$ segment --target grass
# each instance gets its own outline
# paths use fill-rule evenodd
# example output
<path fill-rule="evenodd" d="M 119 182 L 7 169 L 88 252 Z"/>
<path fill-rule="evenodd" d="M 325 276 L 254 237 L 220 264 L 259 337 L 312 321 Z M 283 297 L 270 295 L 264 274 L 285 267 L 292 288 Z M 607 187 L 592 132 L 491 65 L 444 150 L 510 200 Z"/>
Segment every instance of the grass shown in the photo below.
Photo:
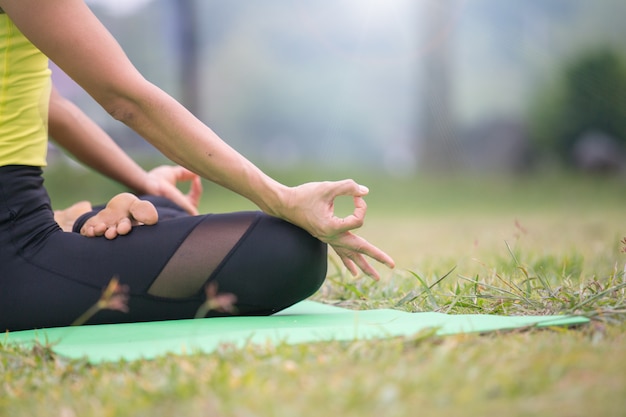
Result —
<path fill-rule="evenodd" d="M 392 254 L 399 265 L 395 271 L 380 270 L 383 276 L 380 282 L 350 278 L 332 255 L 327 282 L 313 299 L 357 309 L 384 307 L 415 311 L 438 311 L 450 313 L 525 314 L 581 313 L 593 318 L 590 325 L 572 329 L 527 330 L 483 335 L 436 336 L 430 333 L 375 342 L 319 343 L 306 345 L 248 346 L 242 350 L 224 347 L 212 355 L 165 356 L 154 360 L 91 365 L 83 360 L 64 360 L 44 345 L 29 349 L 0 345 L 0 415 L 21 416 L 47 415 L 62 416 L 212 416 L 313 416 L 329 414 L 346 416 L 481 415 L 489 414 L 571 416 L 595 415 L 612 416 L 624 415 L 626 384 L 626 285 L 622 237 L 626 236 L 623 208 L 626 198 L 621 180 L 557 175 L 506 180 L 492 178 L 382 179 L 365 175 L 355 178 L 371 187 L 369 222 L 360 233 Z M 241 201 L 209 186 L 203 205 L 207 210 L 218 211 L 247 206 Z M 50 175 L 48 182 L 57 206 L 66 203 L 54 197 L 58 194 L 74 199 L 57 175 Z M 285 177 L 290 181 L 309 180 L 312 174 Z M 116 188 L 107 188 L 101 198 Z"/>

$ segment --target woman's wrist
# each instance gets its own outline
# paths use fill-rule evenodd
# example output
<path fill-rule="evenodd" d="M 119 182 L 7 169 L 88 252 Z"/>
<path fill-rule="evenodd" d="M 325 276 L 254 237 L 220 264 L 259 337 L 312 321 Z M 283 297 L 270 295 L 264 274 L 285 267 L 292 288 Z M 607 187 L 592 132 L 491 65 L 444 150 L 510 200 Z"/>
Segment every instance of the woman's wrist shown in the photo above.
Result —
<path fill-rule="evenodd" d="M 288 210 L 291 193 L 291 188 L 267 176 L 263 176 L 261 180 L 262 184 L 258 189 L 262 190 L 258 195 L 258 200 L 256 203 L 262 211 L 272 216 L 280 218 L 284 220 L 288 220 Z"/>
<path fill-rule="evenodd" d="M 137 194 L 142 195 L 159 195 L 159 190 L 160 186 L 158 181 L 153 177 L 146 171 L 144 169 L 137 184 L 132 188 Z"/>

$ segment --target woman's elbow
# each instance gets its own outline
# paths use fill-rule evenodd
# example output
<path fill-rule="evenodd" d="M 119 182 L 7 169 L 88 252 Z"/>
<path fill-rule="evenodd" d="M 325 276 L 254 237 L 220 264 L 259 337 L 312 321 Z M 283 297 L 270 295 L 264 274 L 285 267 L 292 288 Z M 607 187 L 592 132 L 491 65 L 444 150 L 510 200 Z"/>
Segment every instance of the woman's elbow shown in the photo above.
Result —
<path fill-rule="evenodd" d="M 146 81 L 138 82 L 131 88 L 126 88 L 117 90 L 115 89 L 110 90 L 103 99 L 97 101 L 112 118 L 125 124 L 132 127 L 141 113 L 145 110 L 147 105 L 151 100 L 153 93 L 154 86 L 150 83 Z"/>
<path fill-rule="evenodd" d="M 112 118 L 127 125 L 131 125 L 136 113 L 136 107 L 130 100 L 124 99 L 118 99 L 114 100 L 110 103 L 103 104 L 102 106 Z"/>

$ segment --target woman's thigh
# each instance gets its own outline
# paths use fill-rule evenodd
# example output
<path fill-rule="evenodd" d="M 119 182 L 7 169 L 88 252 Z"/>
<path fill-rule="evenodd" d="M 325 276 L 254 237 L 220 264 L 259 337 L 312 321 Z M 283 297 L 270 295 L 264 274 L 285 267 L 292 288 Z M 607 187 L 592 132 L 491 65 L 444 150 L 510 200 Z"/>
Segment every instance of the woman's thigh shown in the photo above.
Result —
<path fill-rule="evenodd" d="M 326 246 L 292 224 L 258 213 L 246 212 L 215 215 L 187 216 L 161 221 L 155 226 L 136 226 L 129 235 L 110 240 L 103 238 L 87 238 L 75 233 L 55 232 L 48 235 L 43 241 L 25 248 L 17 248 L 15 256 L 3 257 L 3 275 L 0 279 L 0 327 L 14 329 L 67 325 L 97 301 L 103 289 L 114 276 L 130 289 L 129 312 L 103 311 L 92 318 L 91 323 L 145 321 L 193 317 L 205 298 L 204 291 L 207 282 L 215 282 L 219 292 L 233 293 L 238 299 L 237 306 L 241 314 L 270 314 L 309 296 L 321 285 L 326 273 Z"/>

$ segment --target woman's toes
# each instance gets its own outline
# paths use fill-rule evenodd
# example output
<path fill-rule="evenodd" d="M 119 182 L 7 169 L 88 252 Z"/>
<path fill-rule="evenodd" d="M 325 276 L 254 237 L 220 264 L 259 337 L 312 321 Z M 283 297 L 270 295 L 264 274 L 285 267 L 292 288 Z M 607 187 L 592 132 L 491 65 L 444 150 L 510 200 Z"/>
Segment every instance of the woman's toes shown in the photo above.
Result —
<path fill-rule="evenodd" d="M 112 226 L 112 228 L 115 228 L 118 235 L 124 235 L 128 234 L 131 230 L 132 228 L 132 224 L 129 218 L 124 218 L 119 221 L 119 222 L 116 227 Z"/>
<path fill-rule="evenodd" d="M 95 236 L 101 236 L 105 234 L 109 228 L 110 227 L 106 224 L 102 222 L 98 223 L 96 223 L 93 227 L 93 232 Z"/>
<path fill-rule="evenodd" d="M 118 235 L 118 230 L 116 226 L 111 226 L 104 232 L 104 236 L 105 238 L 110 240 L 115 239 Z"/>

